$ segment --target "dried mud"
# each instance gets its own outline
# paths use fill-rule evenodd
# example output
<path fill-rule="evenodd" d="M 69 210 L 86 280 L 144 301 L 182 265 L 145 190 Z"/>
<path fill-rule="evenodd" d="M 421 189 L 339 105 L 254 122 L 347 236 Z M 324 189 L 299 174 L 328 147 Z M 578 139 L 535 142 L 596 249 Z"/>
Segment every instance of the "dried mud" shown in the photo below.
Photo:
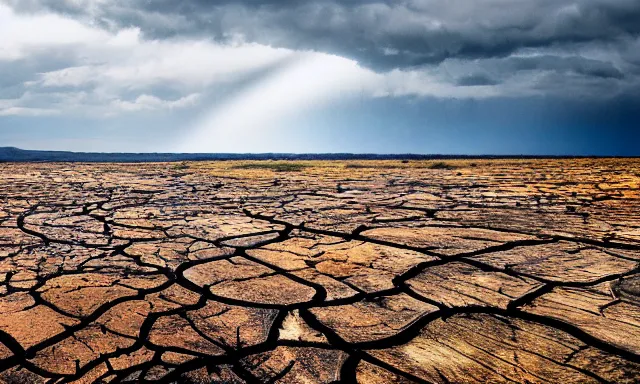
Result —
<path fill-rule="evenodd" d="M 430 166 L 428 162 L 366 162 L 346 165 L 341 162 L 309 162 L 281 171 L 230 162 L 167 164 L 0 164 L 0 383 L 339 383 L 634 383 L 640 380 L 640 161 L 627 159 L 552 160 L 451 162 L 445 167 Z"/>

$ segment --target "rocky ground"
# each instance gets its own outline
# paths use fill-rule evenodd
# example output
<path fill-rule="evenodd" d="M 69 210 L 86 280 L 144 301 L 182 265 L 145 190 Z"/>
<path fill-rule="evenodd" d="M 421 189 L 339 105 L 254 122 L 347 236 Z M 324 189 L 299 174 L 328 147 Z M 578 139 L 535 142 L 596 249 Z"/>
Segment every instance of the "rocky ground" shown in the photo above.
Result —
<path fill-rule="evenodd" d="M 169 382 L 188 383 L 417 383 L 632 383 L 640 381 L 640 160 L 582 160 L 410 162 L 360 162 L 108 164 L 0 164 L 0 383 L 69 383 Z"/>

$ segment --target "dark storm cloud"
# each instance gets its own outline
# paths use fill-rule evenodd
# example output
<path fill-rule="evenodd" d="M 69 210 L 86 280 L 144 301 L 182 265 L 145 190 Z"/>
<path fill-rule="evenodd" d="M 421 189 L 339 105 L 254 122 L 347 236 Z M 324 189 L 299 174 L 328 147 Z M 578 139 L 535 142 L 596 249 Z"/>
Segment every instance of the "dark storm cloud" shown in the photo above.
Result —
<path fill-rule="evenodd" d="M 522 48 L 562 47 L 569 50 L 573 44 L 601 44 L 634 40 L 640 33 L 640 0 L 488 0 L 478 1 L 456 0 L 412 0 L 397 1 L 349 0 L 335 1 L 269 0 L 221 1 L 187 0 L 180 1 L 168 0 L 143 1 L 135 0 L 105 1 L 3 0 L 24 11 L 36 11 L 44 8 L 64 13 L 88 16 L 105 25 L 139 26 L 148 37 L 187 35 L 207 36 L 221 41 L 239 35 L 250 41 L 297 49 L 310 49 L 333 53 L 356 59 L 366 65 L 378 70 L 438 63 L 448 58 L 481 58 L 506 56 Z"/>
<path fill-rule="evenodd" d="M 478 86 L 495 85 L 499 83 L 497 81 L 484 74 L 470 74 L 472 75 L 463 76 L 457 80 L 456 84 L 460 86 Z"/>
<path fill-rule="evenodd" d="M 489 85 L 501 83 L 496 78 L 514 75 L 523 72 L 551 72 L 563 75 L 572 75 L 613 80 L 622 80 L 625 76 L 622 71 L 609 61 L 590 59 L 579 56 L 556 56 L 548 54 L 543 54 L 532 56 L 514 56 L 468 61 L 459 61 L 464 67 L 481 68 L 480 74 L 465 75 L 459 78 L 457 84 L 462 85 Z"/>

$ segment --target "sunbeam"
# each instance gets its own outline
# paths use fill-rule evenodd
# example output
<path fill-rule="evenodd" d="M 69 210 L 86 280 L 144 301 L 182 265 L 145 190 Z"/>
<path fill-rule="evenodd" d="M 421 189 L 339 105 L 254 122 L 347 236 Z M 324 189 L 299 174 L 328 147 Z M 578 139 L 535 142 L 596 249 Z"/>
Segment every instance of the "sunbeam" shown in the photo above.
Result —
<path fill-rule="evenodd" d="M 376 74 L 359 66 L 353 61 L 332 55 L 313 53 L 303 53 L 296 59 L 277 71 L 268 73 L 259 81 L 224 104 L 215 108 L 201 119 L 187 132 L 184 141 L 180 143 L 177 149 L 182 152 L 218 152 L 263 151 L 269 148 L 269 131 L 282 125 L 288 119 L 312 108 L 318 108 L 330 101 L 354 95 L 377 80 Z"/>

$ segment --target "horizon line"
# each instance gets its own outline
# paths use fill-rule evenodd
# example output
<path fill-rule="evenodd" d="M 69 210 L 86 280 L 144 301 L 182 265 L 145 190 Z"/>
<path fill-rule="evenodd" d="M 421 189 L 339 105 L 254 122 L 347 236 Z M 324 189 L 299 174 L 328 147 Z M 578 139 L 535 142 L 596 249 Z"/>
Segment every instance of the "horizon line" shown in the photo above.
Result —
<path fill-rule="evenodd" d="M 610 155 L 578 154 L 455 154 L 429 153 L 395 153 L 313 152 L 210 152 L 101 152 L 34 149 L 25 149 L 12 146 L 0 147 L 0 162 L 100 162 L 95 159 L 81 159 L 82 156 L 131 157 L 151 157 L 155 156 L 174 157 L 173 159 L 163 159 L 167 162 L 180 161 L 248 160 L 314 160 L 307 157 L 321 157 L 315 160 L 422 160 L 489 159 L 552 159 L 621 158 L 640 158 L 640 155 Z M 54 155 L 65 155 L 77 157 L 79 159 L 58 159 L 48 158 L 47 154 Z M 132 162 L 163 162 L 162 159 L 152 160 L 139 159 Z M 29 154 L 42 156 L 29 159 L 23 157 L 31 157 Z M 11 159 L 10 152 L 15 152 L 16 159 Z"/>

